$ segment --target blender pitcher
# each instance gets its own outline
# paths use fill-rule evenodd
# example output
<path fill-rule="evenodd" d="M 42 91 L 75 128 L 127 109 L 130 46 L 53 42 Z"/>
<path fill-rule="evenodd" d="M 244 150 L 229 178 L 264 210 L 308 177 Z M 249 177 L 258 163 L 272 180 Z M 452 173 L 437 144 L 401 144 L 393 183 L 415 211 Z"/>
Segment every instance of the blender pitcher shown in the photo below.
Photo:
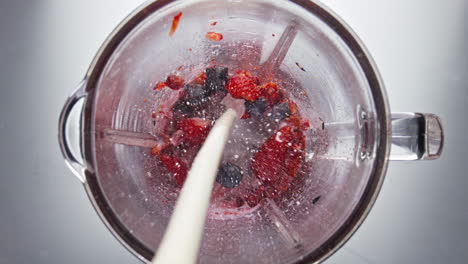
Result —
<path fill-rule="evenodd" d="M 191 79 L 215 62 L 230 68 L 256 71 L 261 79 L 274 78 L 298 106 L 298 110 L 310 123 L 311 129 L 306 132 L 306 146 L 303 164 L 299 171 L 299 180 L 293 184 L 290 190 L 278 199 L 265 199 L 256 206 L 232 213 L 225 208 L 210 207 L 199 257 L 199 263 L 318 263 L 330 256 L 348 240 L 361 224 L 371 208 L 382 185 L 389 160 L 427 160 L 439 158 L 443 145 L 443 130 L 439 118 L 433 114 L 415 113 L 391 113 L 382 80 L 370 55 L 353 31 L 331 11 L 318 1 L 300 0 L 186 0 L 182 1 L 158 0 L 145 3 L 124 20 L 105 42 L 95 57 L 83 81 L 65 104 L 59 121 L 59 141 L 66 163 L 84 185 L 91 201 L 104 222 L 119 241 L 143 262 L 149 263 L 162 238 L 178 194 L 164 168 L 150 155 L 151 149 L 159 141 L 153 129 L 161 120 L 151 118 L 151 112 L 173 100 L 168 90 L 156 92 L 151 88 L 179 67 L 182 78 Z M 169 35 L 173 18 L 182 11 L 183 15 L 174 34 Z M 224 37 L 220 42 L 205 38 L 206 32 L 219 32 Z M 234 144 L 226 150 L 237 149 Z"/>

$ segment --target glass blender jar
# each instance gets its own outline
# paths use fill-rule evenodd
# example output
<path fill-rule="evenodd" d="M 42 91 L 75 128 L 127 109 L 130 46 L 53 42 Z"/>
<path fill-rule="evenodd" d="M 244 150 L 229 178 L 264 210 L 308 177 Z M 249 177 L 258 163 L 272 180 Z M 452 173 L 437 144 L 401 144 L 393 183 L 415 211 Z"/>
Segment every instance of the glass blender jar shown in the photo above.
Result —
<path fill-rule="evenodd" d="M 158 0 L 145 3 L 126 18 L 114 31 L 99 50 L 79 87 L 66 101 L 59 122 L 59 140 L 66 162 L 74 173 L 83 183 L 92 203 L 103 220 L 117 239 L 142 261 L 149 263 L 162 238 L 177 197 L 163 169 L 148 152 L 155 143 L 155 136 L 151 131 L 152 121 L 148 112 L 170 100 L 166 92 L 154 93 L 152 87 L 181 65 L 189 66 L 179 74 L 190 80 L 215 61 L 234 69 L 260 69 L 260 76 L 275 76 L 297 105 L 301 115 L 309 120 L 312 128 L 306 133 L 307 145 L 304 163 L 299 172 L 302 180 L 287 194 L 276 200 L 268 199 L 257 206 L 233 217 L 210 213 L 207 220 L 199 259 L 199 263 L 314 263 L 323 261 L 341 247 L 355 232 L 370 210 L 382 185 L 389 160 L 426 160 L 439 158 L 443 145 L 443 130 L 439 118 L 433 114 L 413 113 L 391 113 L 382 80 L 367 50 L 350 28 L 330 10 L 315 0 L 186 0 L 182 1 Z M 213 42 L 204 37 L 210 30 L 223 34 L 223 41 Z M 169 36 L 172 20 L 181 11 L 183 15 L 174 34 Z M 78 119 L 72 116 L 73 109 L 79 111 Z M 72 133 L 80 140 L 74 145 Z"/>

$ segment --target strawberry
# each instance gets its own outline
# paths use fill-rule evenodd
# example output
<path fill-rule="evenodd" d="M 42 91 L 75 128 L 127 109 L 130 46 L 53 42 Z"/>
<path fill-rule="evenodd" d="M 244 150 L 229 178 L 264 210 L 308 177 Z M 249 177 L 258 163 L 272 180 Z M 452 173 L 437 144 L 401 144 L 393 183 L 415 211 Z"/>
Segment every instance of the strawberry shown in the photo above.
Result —
<path fill-rule="evenodd" d="M 305 140 L 305 136 L 301 130 L 294 126 L 289 125 L 280 129 L 274 134 L 259 148 L 258 152 L 254 155 L 251 166 L 252 169 L 257 178 L 266 186 L 265 195 L 273 198 L 277 196 L 288 189 L 291 182 L 296 176 L 304 158 Z"/>
<path fill-rule="evenodd" d="M 240 72 L 232 77 L 228 82 L 226 87 L 233 97 L 238 99 L 242 98 L 252 102 L 257 100 L 262 94 L 261 90 L 257 87 L 258 79 L 252 76 L 247 72 Z"/>
<path fill-rule="evenodd" d="M 184 86 L 185 81 L 182 77 L 174 75 L 169 75 L 166 80 L 166 82 L 165 82 L 168 87 L 174 90 L 178 90 Z"/>
<path fill-rule="evenodd" d="M 183 132 L 185 141 L 191 144 L 199 144 L 203 143 L 207 136 L 211 128 L 211 121 L 200 118 L 190 118 L 179 121 L 178 126 Z"/>
<path fill-rule="evenodd" d="M 174 178 L 176 184 L 180 186 L 184 183 L 187 176 L 188 171 L 188 167 L 185 162 L 180 159 L 179 158 L 166 155 L 161 155 L 159 157 L 161 161 L 166 168 L 172 175 Z"/>

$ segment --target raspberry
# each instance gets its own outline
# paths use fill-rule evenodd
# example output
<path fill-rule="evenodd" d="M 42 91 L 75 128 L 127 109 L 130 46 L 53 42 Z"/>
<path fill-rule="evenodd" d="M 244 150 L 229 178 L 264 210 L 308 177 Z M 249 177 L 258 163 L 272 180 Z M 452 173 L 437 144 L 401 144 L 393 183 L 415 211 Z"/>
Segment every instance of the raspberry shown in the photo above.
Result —
<path fill-rule="evenodd" d="M 187 165 L 180 159 L 179 158 L 166 155 L 163 155 L 159 156 L 160 159 L 163 164 L 172 175 L 174 178 L 176 184 L 181 186 L 185 182 L 186 176 L 187 178 L 188 169 Z"/>

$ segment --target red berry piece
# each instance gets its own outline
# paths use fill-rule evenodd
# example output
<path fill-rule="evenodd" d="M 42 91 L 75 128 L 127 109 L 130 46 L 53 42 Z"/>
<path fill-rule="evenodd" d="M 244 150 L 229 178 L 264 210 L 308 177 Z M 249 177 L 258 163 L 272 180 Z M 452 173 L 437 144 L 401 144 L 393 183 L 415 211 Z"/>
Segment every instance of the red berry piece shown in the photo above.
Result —
<path fill-rule="evenodd" d="M 158 157 L 160 158 L 160 159 L 163 164 L 172 175 L 174 177 L 175 183 L 181 186 L 185 181 L 188 172 L 188 168 L 184 161 L 176 157 L 174 157 L 166 155 L 162 155 Z"/>
<path fill-rule="evenodd" d="M 211 121 L 200 118 L 188 118 L 190 119 L 185 119 L 179 122 L 178 126 L 184 133 L 184 140 L 189 143 L 194 144 L 199 144 L 203 143 L 207 136 L 211 128 Z"/>
<path fill-rule="evenodd" d="M 181 12 L 180 12 L 175 16 L 174 16 L 171 27 L 169 34 L 169 36 L 173 36 L 178 26 L 183 13 Z"/>
<path fill-rule="evenodd" d="M 251 117 L 250 113 L 246 112 L 242 115 L 241 119 L 249 119 Z"/>
<path fill-rule="evenodd" d="M 154 90 L 159 91 L 163 89 L 163 88 L 167 86 L 168 85 L 164 82 L 158 82 L 154 88 Z"/>
<path fill-rule="evenodd" d="M 245 201 L 250 207 L 254 207 L 260 203 L 263 197 L 261 194 L 258 194 L 252 191 L 243 196 Z"/>
<path fill-rule="evenodd" d="M 269 188 L 269 190 L 264 192 L 270 197 L 275 197 L 289 188 L 289 186 L 293 178 L 295 178 L 302 163 L 304 157 L 305 141 L 305 137 L 301 130 L 292 126 L 287 126 L 280 129 L 274 134 L 259 148 L 258 152 L 254 155 L 251 167 L 254 173 L 259 180 Z"/>
<path fill-rule="evenodd" d="M 270 105 L 274 105 L 281 101 L 282 100 L 284 96 L 283 95 L 279 89 L 278 85 L 276 83 L 270 82 L 261 87 L 262 89 L 262 94 L 266 99 L 269 104 Z"/>
<path fill-rule="evenodd" d="M 262 94 L 261 90 L 257 87 L 257 83 L 258 79 L 242 72 L 234 76 L 228 81 L 227 85 L 227 89 L 234 98 L 240 99 L 242 98 L 253 102 L 260 98 L 261 94 Z"/>
<path fill-rule="evenodd" d="M 170 88 L 174 90 L 178 90 L 184 86 L 185 81 L 182 77 L 175 75 L 169 75 L 166 80 L 166 85 Z"/>
<path fill-rule="evenodd" d="M 220 33 L 213 32 L 209 32 L 206 34 L 206 38 L 212 41 L 221 41 L 223 39 L 223 35 Z"/>
<path fill-rule="evenodd" d="M 200 74 L 192 81 L 196 84 L 203 85 L 205 84 L 205 81 L 207 77 L 205 72 L 204 72 Z"/>

